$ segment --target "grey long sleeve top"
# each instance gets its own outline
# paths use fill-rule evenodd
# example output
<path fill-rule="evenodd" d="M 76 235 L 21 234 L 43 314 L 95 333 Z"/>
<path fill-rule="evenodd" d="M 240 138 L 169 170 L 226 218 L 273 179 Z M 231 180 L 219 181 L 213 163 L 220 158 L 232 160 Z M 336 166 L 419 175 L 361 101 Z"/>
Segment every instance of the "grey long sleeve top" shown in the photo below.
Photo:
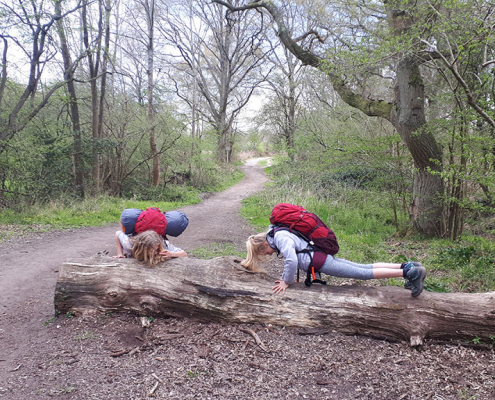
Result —
<path fill-rule="evenodd" d="M 277 249 L 284 258 L 284 268 L 281 279 L 288 284 L 293 284 L 296 280 L 295 276 L 298 267 L 306 272 L 311 262 L 310 254 L 304 253 L 296 253 L 296 251 L 307 249 L 308 243 L 304 240 L 286 230 L 280 230 L 275 233 L 274 238 L 267 234 L 267 241 L 271 247 Z"/>

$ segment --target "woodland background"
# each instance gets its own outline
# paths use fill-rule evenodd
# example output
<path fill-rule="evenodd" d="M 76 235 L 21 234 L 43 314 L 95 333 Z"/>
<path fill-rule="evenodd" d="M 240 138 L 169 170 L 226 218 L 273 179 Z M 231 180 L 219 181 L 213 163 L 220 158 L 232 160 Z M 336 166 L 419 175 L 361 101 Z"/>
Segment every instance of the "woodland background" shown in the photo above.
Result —
<path fill-rule="evenodd" d="M 94 211 L 103 204 L 114 204 L 111 212 L 91 223 L 105 223 L 109 217 L 117 219 L 122 207 L 168 202 L 174 205 L 198 201 L 202 193 L 218 190 L 241 177 L 234 167 L 248 155 L 272 155 L 274 166 L 267 170 L 275 183 L 262 194 L 246 201 L 243 213 L 261 226 L 266 225 L 270 208 L 278 201 L 296 202 L 318 212 L 352 249 L 355 260 L 373 260 L 391 254 L 397 259 L 415 258 L 447 271 L 430 283 L 430 290 L 493 290 L 495 279 L 494 261 L 495 205 L 495 3 L 491 1 L 309 1 L 138 1 L 86 0 L 76 1 L 0 0 L 0 191 L 1 223 L 5 226 L 44 224 L 56 227 L 56 209 L 77 209 L 81 203 Z M 410 250 L 393 253 L 390 247 L 407 241 Z M 459 277 L 451 271 L 460 267 Z"/>

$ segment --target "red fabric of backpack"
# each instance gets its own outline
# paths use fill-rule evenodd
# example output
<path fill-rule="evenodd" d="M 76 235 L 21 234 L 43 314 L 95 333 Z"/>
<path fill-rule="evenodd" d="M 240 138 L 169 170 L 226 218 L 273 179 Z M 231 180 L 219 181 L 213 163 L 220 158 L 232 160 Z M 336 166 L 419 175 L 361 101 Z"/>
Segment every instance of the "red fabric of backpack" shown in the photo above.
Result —
<path fill-rule="evenodd" d="M 326 254 L 334 255 L 338 253 L 339 247 L 335 233 L 325 225 L 317 215 L 309 212 L 300 206 L 284 203 L 280 203 L 274 207 L 270 216 L 270 223 L 277 226 L 283 226 L 288 227 L 289 231 L 303 237 L 309 244 L 315 247 L 322 252 Z"/>
<path fill-rule="evenodd" d="M 160 210 L 159 208 L 153 207 L 148 208 L 140 214 L 136 221 L 135 228 L 135 233 L 138 234 L 148 230 L 152 230 L 156 232 L 160 235 L 164 237 L 166 236 L 167 221 L 164 214 Z"/>

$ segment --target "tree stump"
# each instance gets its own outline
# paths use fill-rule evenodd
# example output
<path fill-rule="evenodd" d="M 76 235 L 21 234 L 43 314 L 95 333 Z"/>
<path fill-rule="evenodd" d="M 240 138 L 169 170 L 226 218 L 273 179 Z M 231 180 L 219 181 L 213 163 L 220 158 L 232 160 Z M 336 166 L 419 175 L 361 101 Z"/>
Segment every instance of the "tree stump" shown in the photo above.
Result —
<path fill-rule="evenodd" d="M 409 290 L 392 286 L 375 287 L 357 286 L 326 286 L 314 285 L 308 289 L 303 283 L 291 285 L 284 296 L 271 293 L 275 278 L 264 274 L 247 272 L 239 263 L 240 259 L 233 257 L 223 257 L 207 260 L 184 258 L 170 260 L 151 268 L 132 259 L 115 259 L 105 256 L 99 256 L 89 259 L 69 261 L 61 267 L 55 292 L 55 309 L 62 313 L 73 312 L 76 316 L 98 313 L 131 313 L 140 316 L 184 317 L 210 321 L 223 321 L 229 323 L 259 323 L 291 327 L 324 328 L 348 334 L 355 334 L 399 340 L 408 340 L 412 346 L 421 345 L 426 338 L 440 340 L 472 340 L 476 338 L 492 343 L 495 332 L 495 292 L 470 294 L 464 293 L 436 293 L 424 292 L 417 298 L 412 298 Z"/>

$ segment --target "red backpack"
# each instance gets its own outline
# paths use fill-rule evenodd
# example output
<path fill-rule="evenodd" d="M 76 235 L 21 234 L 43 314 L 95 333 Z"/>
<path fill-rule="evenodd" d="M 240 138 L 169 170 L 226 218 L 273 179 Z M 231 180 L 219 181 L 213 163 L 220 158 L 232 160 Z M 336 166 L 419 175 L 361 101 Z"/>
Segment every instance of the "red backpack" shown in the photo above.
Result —
<path fill-rule="evenodd" d="M 301 237 L 318 250 L 326 254 L 334 255 L 338 253 L 339 247 L 335 233 L 325 225 L 317 215 L 309 212 L 300 206 L 284 203 L 280 203 L 274 207 L 270 216 L 270 222 L 274 225 L 287 227 L 289 231 L 296 234 Z"/>
<path fill-rule="evenodd" d="M 139 216 L 136 221 L 135 228 L 135 233 L 138 234 L 148 230 L 152 230 L 164 237 L 166 236 L 167 221 L 164 214 L 160 210 L 159 208 L 153 207 L 151 207 L 142 212 L 141 212 Z"/>

